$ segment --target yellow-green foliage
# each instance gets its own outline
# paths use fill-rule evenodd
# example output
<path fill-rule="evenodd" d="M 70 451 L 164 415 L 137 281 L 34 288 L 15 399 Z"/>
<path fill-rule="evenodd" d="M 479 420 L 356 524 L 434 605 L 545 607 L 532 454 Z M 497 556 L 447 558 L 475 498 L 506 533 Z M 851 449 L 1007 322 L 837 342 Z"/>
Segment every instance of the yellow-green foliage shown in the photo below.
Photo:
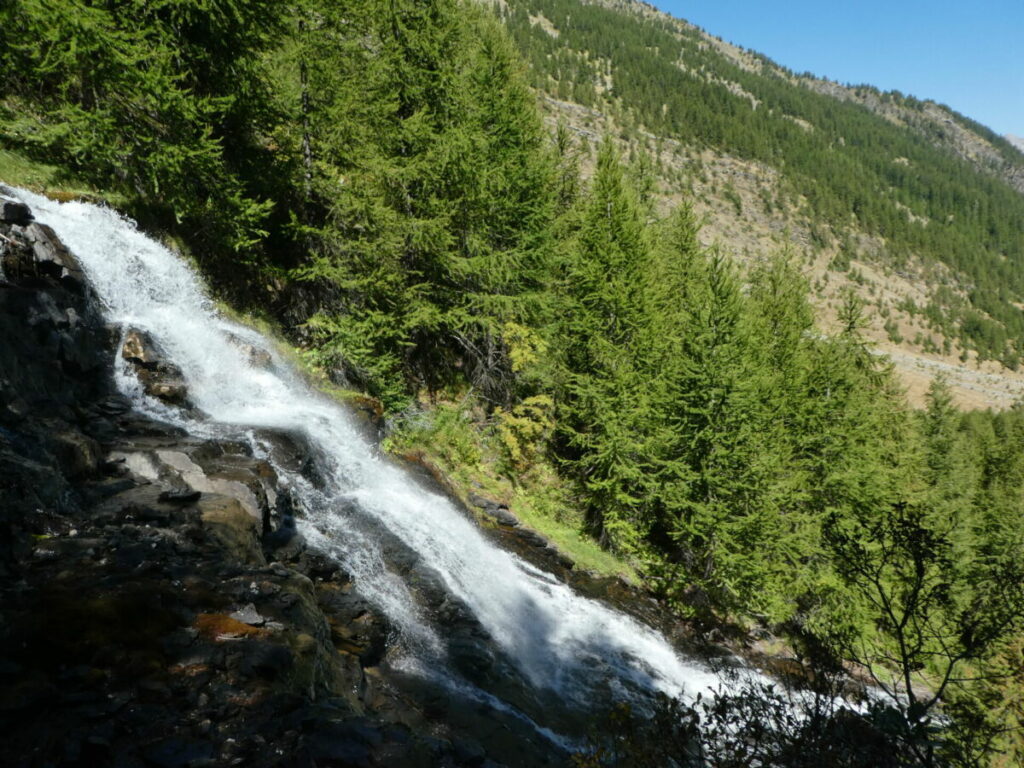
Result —
<path fill-rule="evenodd" d="M 383 442 L 382 447 L 389 452 L 401 454 L 420 452 L 434 460 L 442 463 L 442 469 L 449 471 L 462 467 L 472 469 L 480 463 L 482 454 L 468 416 L 459 404 L 441 403 L 432 410 L 408 419 Z"/>
<path fill-rule="evenodd" d="M 512 322 L 506 322 L 503 327 L 503 338 L 508 345 L 512 372 L 518 374 L 539 363 L 548 347 L 545 341 L 535 330 L 523 325 Z"/>
<path fill-rule="evenodd" d="M 397 455 L 415 457 L 442 472 L 455 493 L 465 498 L 472 491 L 503 501 L 523 524 L 537 531 L 577 564 L 578 568 L 606 575 L 621 575 L 636 583 L 636 572 L 627 561 L 601 548 L 593 539 L 582 533 L 583 521 L 567 483 L 532 445 L 531 459 L 511 479 L 506 448 L 498 430 L 466 401 L 441 403 L 409 419 L 398 427 L 383 443 L 384 450 Z M 554 406 L 546 397 L 534 398 L 532 419 L 551 420 Z"/>
<path fill-rule="evenodd" d="M 495 430 L 510 472 L 523 472 L 534 461 L 538 453 L 554 428 L 554 401 L 548 395 L 537 395 L 525 399 L 519 404 L 506 411 L 499 407 L 495 411 Z"/>

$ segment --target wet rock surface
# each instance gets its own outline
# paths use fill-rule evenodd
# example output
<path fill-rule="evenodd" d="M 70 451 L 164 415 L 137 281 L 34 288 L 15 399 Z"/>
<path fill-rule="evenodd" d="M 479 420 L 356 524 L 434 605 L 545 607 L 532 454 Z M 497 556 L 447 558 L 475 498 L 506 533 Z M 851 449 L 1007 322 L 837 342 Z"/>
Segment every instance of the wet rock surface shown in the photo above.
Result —
<path fill-rule="evenodd" d="M 146 394 L 171 405 L 188 406 L 187 390 L 181 370 L 169 360 L 165 352 L 155 340 L 145 331 L 133 328 L 126 332 L 121 351 L 122 358 L 132 365 Z"/>
<path fill-rule="evenodd" d="M 389 662 L 403 651 L 387 621 L 361 596 L 341 565 L 308 547 L 296 529 L 294 499 L 266 460 L 254 455 L 250 443 L 231 439 L 201 440 L 135 412 L 111 382 L 111 363 L 119 353 L 135 368 L 148 393 L 171 404 L 188 405 L 184 382 L 163 353 L 142 331 L 106 328 L 78 264 L 48 229 L 4 203 L 0 224 L 0 615 L 0 762 L 4 766 L 160 766 L 475 766 L 564 764 L 566 755 L 531 729 L 479 702 L 458 697 L 420 677 L 400 674 Z M 452 621 L 453 647 L 464 648 L 456 662 L 478 676 L 501 675 L 502 667 L 468 616 L 409 555 L 406 572 Z M 315 477 L 315 464 L 299 437 L 267 434 L 262 438 L 290 451 L 299 473 Z"/>
<path fill-rule="evenodd" d="M 5 198 L 0 198 L 0 222 L 22 226 L 27 225 L 34 219 L 28 206 L 21 202 Z"/>

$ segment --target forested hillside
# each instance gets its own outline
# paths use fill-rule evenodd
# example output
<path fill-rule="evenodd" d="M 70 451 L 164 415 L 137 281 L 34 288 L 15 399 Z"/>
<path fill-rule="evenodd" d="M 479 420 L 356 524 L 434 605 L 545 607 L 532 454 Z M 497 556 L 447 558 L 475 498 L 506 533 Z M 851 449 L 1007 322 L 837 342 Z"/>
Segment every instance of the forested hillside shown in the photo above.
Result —
<path fill-rule="evenodd" d="M 184 244 L 226 298 L 272 322 L 336 382 L 378 398 L 390 424 L 387 447 L 430 456 L 458 482 L 476 483 L 542 525 L 576 528 L 635 571 L 643 585 L 705 632 L 780 637 L 809 681 L 844 668 L 880 686 L 883 701 L 843 728 L 882 739 L 891 765 L 1010 764 L 1020 758 L 1021 642 L 1024 617 L 1024 409 L 961 414 L 941 380 L 930 389 L 925 411 L 910 409 L 891 369 L 864 338 L 865 301 L 844 290 L 830 334 L 816 327 L 801 256 L 781 249 L 739 272 L 728 246 L 704 248 L 687 191 L 700 149 L 710 147 L 778 169 L 782 185 L 763 202 L 766 217 L 808 217 L 852 259 L 860 233 L 878 237 L 880 262 L 943 265 L 954 278 L 917 311 L 964 346 L 1016 366 L 1024 327 L 1024 198 L 1002 178 L 854 102 L 827 97 L 760 59 L 742 67 L 693 30 L 655 15 L 563 0 L 517 0 L 499 9 L 511 36 L 487 8 L 451 0 L 305 0 L 290 4 L 205 0 L 168 3 L 28 0 L 0 7 L 0 147 L 56 169 L 50 184 L 85 183 L 110 196 L 151 230 Z M 618 137 L 547 130 L 532 85 L 617 117 Z M 682 142 L 690 164 L 674 176 L 659 167 L 660 136 Z M 782 737 L 764 765 L 816 764 Z M 674 183 L 680 204 L 666 212 L 656 185 Z M 869 765 L 853 737 L 843 765 Z M 1006 164 L 1023 162 L 1015 152 L 989 136 Z"/>
<path fill-rule="evenodd" d="M 705 173 L 704 149 L 775 169 L 782 183 L 763 176 L 754 190 L 754 203 L 769 214 L 787 211 L 811 230 L 810 250 L 830 248 L 832 272 L 846 272 L 852 259 L 884 267 L 891 273 L 914 271 L 928 291 L 924 302 L 876 302 L 892 337 L 899 333 L 889 315 L 924 318 L 916 348 L 929 352 L 950 343 L 1016 370 L 1024 316 L 1018 306 L 1024 287 L 1020 268 L 1024 252 L 1024 155 L 990 130 L 940 105 L 896 93 L 882 93 L 868 85 L 848 87 L 785 70 L 759 54 L 738 49 L 640 3 L 590 3 L 577 0 L 513 0 L 498 11 L 529 62 L 533 85 L 554 99 L 548 106 L 560 118 L 583 127 L 572 109 L 559 108 L 559 100 L 592 109 L 591 124 L 616 131 L 627 144 L 644 147 L 657 158 L 654 174 L 668 192 L 690 190 Z M 739 206 L 738 192 L 727 183 L 706 193 Z"/>

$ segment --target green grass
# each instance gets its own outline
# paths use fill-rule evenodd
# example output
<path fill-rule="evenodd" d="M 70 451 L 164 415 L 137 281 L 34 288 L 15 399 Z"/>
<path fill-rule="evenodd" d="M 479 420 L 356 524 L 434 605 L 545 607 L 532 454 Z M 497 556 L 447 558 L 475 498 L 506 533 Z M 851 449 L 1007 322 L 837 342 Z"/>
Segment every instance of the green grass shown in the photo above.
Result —
<path fill-rule="evenodd" d="M 552 545 L 575 562 L 577 568 L 596 572 L 605 575 L 621 575 L 634 584 L 639 583 L 640 579 L 631 565 L 611 552 L 603 549 L 591 538 L 580 532 L 582 525 L 579 514 L 564 497 L 566 492 L 560 486 L 560 480 L 552 473 L 544 473 L 551 475 L 550 486 L 534 481 L 528 487 L 520 486 L 514 493 L 510 508 L 523 524 L 535 530 L 549 540 Z"/>
<path fill-rule="evenodd" d="M 59 172 L 56 167 L 32 161 L 19 154 L 0 147 L 0 179 L 9 184 L 41 192 L 49 187 L 56 186 L 56 182 Z"/>
<path fill-rule="evenodd" d="M 82 199 L 94 202 L 105 202 L 115 207 L 123 206 L 124 200 L 122 196 L 98 190 L 71 177 L 59 167 L 31 159 L 18 152 L 0 146 L 0 182 L 26 189 L 60 201 Z"/>

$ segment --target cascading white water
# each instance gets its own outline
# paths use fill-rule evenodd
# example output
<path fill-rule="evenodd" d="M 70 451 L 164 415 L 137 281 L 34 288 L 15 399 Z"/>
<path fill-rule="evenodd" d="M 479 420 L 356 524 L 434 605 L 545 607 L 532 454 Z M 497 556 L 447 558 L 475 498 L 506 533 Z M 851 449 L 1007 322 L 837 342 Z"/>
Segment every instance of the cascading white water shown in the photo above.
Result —
<path fill-rule="evenodd" d="M 340 558 L 363 596 L 378 606 L 403 634 L 408 646 L 434 663 L 443 662 L 443 642 L 400 577 L 389 571 L 373 536 L 350 520 L 353 507 L 400 539 L 440 576 L 446 588 L 468 606 L 484 629 L 532 685 L 585 707 L 596 689 L 646 689 L 688 697 L 721 687 L 722 679 L 696 662 L 683 661 L 659 633 L 593 600 L 583 598 L 558 581 L 489 542 L 448 499 L 423 489 L 402 469 L 379 457 L 344 408 L 315 393 L 280 359 L 270 370 L 253 366 L 232 336 L 263 347 L 271 346 L 258 333 L 219 316 L 195 272 L 182 259 L 138 231 L 133 224 L 107 209 L 79 202 L 58 203 L 22 190 L 14 190 L 41 222 L 50 225 L 79 260 L 112 321 L 150 331 L 184 373 L 191 398 L 212 423 L 244 429 L 269 428 L 302 432 L 324 457 L 325 488 L 301 487 L 309 518 L 299 522 L 300 530 L 314 545 Z M 194 431 L 209 428 L 164 409 L 160 415 Z M 126 380 L 124 385 L 141 407 L 143 395 Z"/>

